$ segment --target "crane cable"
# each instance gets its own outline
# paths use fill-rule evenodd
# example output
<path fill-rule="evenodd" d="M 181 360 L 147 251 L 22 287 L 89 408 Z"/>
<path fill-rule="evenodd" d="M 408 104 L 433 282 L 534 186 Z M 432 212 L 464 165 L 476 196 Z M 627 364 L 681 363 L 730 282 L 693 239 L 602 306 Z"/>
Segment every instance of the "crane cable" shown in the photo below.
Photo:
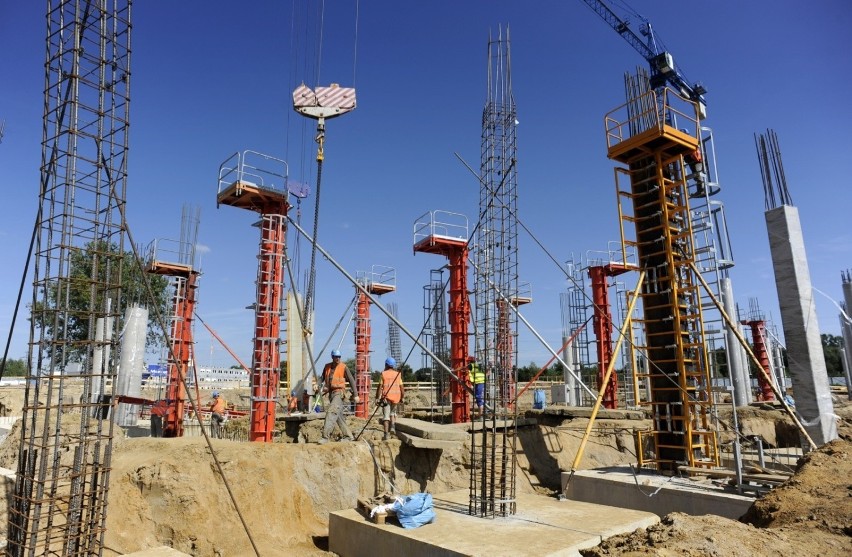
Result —
<path fill-rule="evenodd" d="M 324 118 L 319 118 L 317 128 L 317 134 L 315 140 L 318 145 L 316 158 L 317 168 L 315 195 L 314 220 L 312 234 L 314 241 L 312 245 L 304 307 L 306 321 L 310 318 L 314 304 L 316 275 L 316 240 L 318 236 L 318 226 L 320 211 L 322 172 L 324 157 L 325 125 Z M 353 87 L 357 70 L 357 45 L 360 1 L 356 0 L 353 58 Z M 321 69 L 324 20 L 324 3 L 323 1 L 320 16 L 319 40 L 316 71 L 318 81 Z M 305 332 L 311 332 L 309 328 L 305 328 Z"/>
<path fill-rule="evenodd" d="M 311 319 L 315 284 L 316 266 L 316 245 L 315 241 L 312 245 L 307 289 L 306 291 L 304 307 L 305 323 L 310 323 L 310 327 L 305 327 L 306 334 L 313 326 L 313 322 Z M 317 156 L 317 173 L 314 217 L 313 230 L 312 237 L 317 239 L 320 208 L 320 200 L 323 157 L 322 149 L 324 132 L 317 135 L 317 141 L 319 145 Z"/>

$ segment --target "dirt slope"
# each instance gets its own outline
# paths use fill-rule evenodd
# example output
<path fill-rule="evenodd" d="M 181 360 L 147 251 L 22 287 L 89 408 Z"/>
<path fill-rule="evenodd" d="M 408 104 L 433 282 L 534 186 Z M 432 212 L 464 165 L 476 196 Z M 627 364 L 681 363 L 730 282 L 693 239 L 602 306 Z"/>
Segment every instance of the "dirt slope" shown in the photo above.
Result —
<path fill-rule="evenodd" d="M 629 534 L 610 538 L 597 547 L 581 552 L 585 556 L 611 555 L 620 557 L 657 556 L 687 556 L 750 557 L 756 555 L 776 555 L 786 557 L 838 557 L 852 555 L 852 404 L 845 400 L 835 399 L 835 412 L 839 417 L 838 426 L 839 438 L 800 459 L 795 474 L 786 482 L 755 502 L 739 522 L 711 515 L 694 517 L 679 513 L 671 513 L 658 525 Z M 761 425 L 759 412 L 749 412 L 754 430 L 775 431 L 780 419 L 772 414 Z M 790 425 L 786 424 L 777 430 L 786 430 Z"/>

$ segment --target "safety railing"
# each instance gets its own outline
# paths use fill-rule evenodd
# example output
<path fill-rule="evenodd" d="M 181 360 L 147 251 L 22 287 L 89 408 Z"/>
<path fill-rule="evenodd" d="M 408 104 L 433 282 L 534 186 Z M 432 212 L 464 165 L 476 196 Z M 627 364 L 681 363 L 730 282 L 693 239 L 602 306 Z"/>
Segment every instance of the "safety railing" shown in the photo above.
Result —
<path fill-rule="evenodd" d="M 260 188 L 282 192 L 287 192 L 288 184 L 289 168 L 287 162 L 282 159 L 251 150 L 246 150 L 242 152 L 237 152 L 228 157 L 219 167 L 218 178 L 218 195 L 235 183 L 249 184 Z"/>
<path fill-rule="evenodd" d="M 396 270 L 392 267 L 380 265 L 373 265 L 370 271 L 356 271 L 356 281 L 369 290 L 374 286 L 382 290 L 395 290 L 396 286 Z"/>
<path fill-rule="evenodd" d="M 468 241 L 468 219 L 465 215 L 458 213 L 440 210 L 426 212 L 415 220 L 414 227 L 414 244 L 416 245 L 425 239 L 432 237 L 438 237 L 456 240 Z"/>
<path fill-rule="evenodd" d="M 623 104 L 606 114 L 605 119 L 605 130 L 608 149 L 630 138 L 653 128 L 663 131 L 664 126 L 674 127 L 693 137 L 699 137 L 699 121 L 697 104 L 666 87 L 658 91 L 650 91 Z"/>
<path fill-rule="evenodd" d="M 193 266 L 193 260 L 194 247 L 189 243 L 171 239 L 155 239 L 148 244 L 144 250 L 144 262 L 149 267 L 153 262 L 174 263 L 189 266 Z"/>

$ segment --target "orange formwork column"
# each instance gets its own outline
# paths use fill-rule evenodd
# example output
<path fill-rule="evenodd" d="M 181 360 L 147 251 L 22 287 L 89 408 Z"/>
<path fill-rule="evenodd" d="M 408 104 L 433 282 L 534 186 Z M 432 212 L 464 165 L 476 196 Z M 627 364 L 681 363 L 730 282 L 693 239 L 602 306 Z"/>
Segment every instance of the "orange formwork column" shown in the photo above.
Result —
<path fill-rule="evenodd" d="M 760 391 L 760 400 L 765 401 L 775 401 L 775 396 L 772 387 L 768 382 L 767 377 L 772 377 L 772 371 L 770 365 L 769 355 L 765 340 L 765 321 L 761 320 L 744 321 L 746 325 L 750 326 L 752 332 L 753 346 L 753 351 L 766 375 L 757 373 L 758 384 Z"/>
<path fill-rule="evenodd" d="M 217 198 L 217 205 L 227 205 L 260 213 L 260 237 L 256 286 L 255 318 L 251 378 L 251 399 L 249 437 L 250 441 L 269 442 L 273 441 L 278 390 L 280 383 L 281 347 L 281 315 L 286 303 L 284 289 L 284 272 L 288 203 L 287 177 L 288 173 L 286 162 L 275 157 L 248 150 L 233 155 L 220 165 Z"/>
<path fill-rule="evenodd" d="M 364 292 L 358 290 L 357 294 L 355 332 L 355 344 L 356 352 L 355 356 L 356 364 L 355 377 L 357 394 L 360 400 L 355 407 L 355 416 L 361 418 L 368 419 L 369 398 L 371 383 L 370 371 L 369 367 L 370 359 L 371 328 L 370 319 L 370 300 Z"/>
<path fill-rule="evenodd" d="M 166 399 L 168 407 L 163 429 L 163 437 L 181 437 L 183 433 L 183 421 L 186 398 L 185 379 L 191 355 L 191 351 L 193 342 L 192 323 L 194 312 L 196 283 L 198 272 L 191 271 L 186 276 L 177 278 L 175 289 L 174 305 L 174 318 L 171 329 L 172 354 L 169 358 Z"/>
<path fill-rule="evenodd" d="M 453 374 L 450 379 L 452 418 L 453 423 L 464 423 L 470 420 L 470 404 L 468 372 L 469 336 L 468 326 L 471 312 L 467 286 L 468 256 L 469 256 L 467 219 L 461 214 L 443 211 L 433 211 L 420 216 L 414 225 L 414 252 L 430 253 L 444 256 L 448 259 L 449 281 L 449 303 L 448 312 L 450 332 L 450 363 Z"/>
<path fill-rule="evenodd" d="M 283 271 L 287 208 L 286 203 L 282 203 L 275 208 L 269 207 L 269 213 L 264 212 L 261 216 L 261 236 L 257 285 L 257 300 L 255 312 L 255 329 L 252 382 L 252 398 L 250 422 L 250 441 L 271 442 L 273 437 L 277 397 L 280 375 L 280 318 L 283 307 Z"/>
<path fill-rule="evenodd" d="M 449 266 L 449 306 L 448 310 L 450 330 L 450 353 L 452 369 L 456 372 L 458 379 L 451 378 L 451 397 L 452 419 L 453 423 L 463 423 L 470 420 L 470 399 L 467 387 L 468 380 L 467 361 L 469 350 L 469 338 L 468 325 L 470 318 L 470 307 L 467 286 L 467 268 L 468 250 L 466 244 L 448 252 Z"/>
<path fill-rule="evenodd" d="M 612 337 L 612 319 L 610 311 L 610 304 L 608 295 L 607 274 L 604 266 L 593 266 L 588 269 L 591 282 L 593 305 L 593 329 L 596 341 L 598 368 L 598 390 L 602 387 L 602 382 L 611 359 L 613 350 Z M 617 405 L 617 373 L 612 373 L 604 391 L 604 396 L 602 402 L 603 406 L 608 409 L 615 409 Z"/>

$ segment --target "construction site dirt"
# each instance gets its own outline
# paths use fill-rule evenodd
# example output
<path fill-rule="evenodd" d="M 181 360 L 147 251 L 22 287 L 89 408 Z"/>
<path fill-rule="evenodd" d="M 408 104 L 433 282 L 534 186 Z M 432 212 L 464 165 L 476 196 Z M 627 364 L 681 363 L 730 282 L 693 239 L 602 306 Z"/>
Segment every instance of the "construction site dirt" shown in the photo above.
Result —
<path fill-rule="evenodd" d="M 328 513 L 357 507 L 358 500 L 384 493 L 448 492 L 469 486 L 469 442 L 438 451 L 412 448 L 396 440 L 382 441 L 379 423 L 348 417 L 351 430 L 362 433 L 357 442 L 314 443 L 321 437 L 322 419 L 302 421 L 295 438 L 284 433 L 285 421 L 280 419 L 280 443 L 253 443 L 223 439 L 210 440 L 226 485 L 203 437 L 171 439 L 115 436 L 104 555 L 120 555 L 164 545 L 194 556 L 288 555 L 328 555 Z M 694 516 L 674 512 L 652 527 L 605 540 L 599 547 L 583 551 L 583 555 L 803 555 L 849 555 L 852 550 L 852 457 L 852 405 L 835 396 L 841 438 L 801 458 L 791 478 L 758 500 L 739 522 L 713 515 Z M 588 422 L 586 418 L 567 418 L 557 425 L 530 425 L 518 428 L 518 491 L 555 498 L 560 488 L 560 473 L 569 470 Z M 635 463 L 633 430 L 647 426 L 644 420 L 598 419 L 581 465 L 583 469 Z M 789 426 L 779 411 L 765 405 L 739 409 L 741 434 L 771 438 L 778 431 L 783 438 Z M 0 448 L 0 466 L 15 470 L 19 446 L 18 427 L 14 427 Z M 6 412 L 18 411 L 24 389 L 3 389 L 0 398 Z M 233 437 L 240 437 L 241 420 L 231 420 L 226 427 Z M 5 514 L 11 484 L 7 483 L 7 496 L 2 509 Z"/>

